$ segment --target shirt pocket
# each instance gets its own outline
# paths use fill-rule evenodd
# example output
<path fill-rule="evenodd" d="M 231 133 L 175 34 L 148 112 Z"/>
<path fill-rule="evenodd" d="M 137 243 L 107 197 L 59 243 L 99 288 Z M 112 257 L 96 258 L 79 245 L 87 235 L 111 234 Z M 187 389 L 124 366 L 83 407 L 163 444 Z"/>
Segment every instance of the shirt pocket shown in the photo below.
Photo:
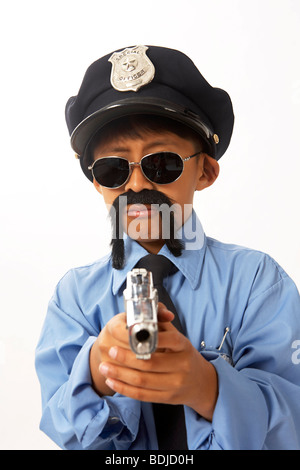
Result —
<path fill-rule="evenodd" d="M 232 343 L 230 335 L 230 327 L 225 327 L 224 334 L 219 345 L 215 347 L 206 345 L 205 340 L 201 341 L 201 347 L 200 352 L 204 358 L 210 361 L 214 360 L 220 357 L 233 366 L 232 351 Z"/>

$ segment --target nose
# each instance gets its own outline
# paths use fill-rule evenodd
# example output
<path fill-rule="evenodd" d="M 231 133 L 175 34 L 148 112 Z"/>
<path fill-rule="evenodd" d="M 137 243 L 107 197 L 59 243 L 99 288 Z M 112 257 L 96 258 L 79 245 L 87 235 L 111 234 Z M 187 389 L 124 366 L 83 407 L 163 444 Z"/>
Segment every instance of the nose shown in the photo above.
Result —
<path fill-rule="evenodd" d="M 131 173 L 127 182 L 124 189 L 127 191 L 130 189 L 135 192 L 139 192 L 143 190 L 144 189 L 153 189 L 153 185 L 144 175 L 141 168 L 140 164 L 136 162 L 131 162 L 130 167 Z"/>

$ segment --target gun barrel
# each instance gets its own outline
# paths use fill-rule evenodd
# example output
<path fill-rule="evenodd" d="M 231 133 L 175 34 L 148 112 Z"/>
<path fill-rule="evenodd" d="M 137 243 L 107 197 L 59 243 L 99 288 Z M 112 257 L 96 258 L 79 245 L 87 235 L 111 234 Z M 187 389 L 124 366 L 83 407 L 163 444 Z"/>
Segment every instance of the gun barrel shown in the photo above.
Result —
<path fill-rule="evenodd" d="M 132 350 L 138 359 L 149 359 L 157 346 L 157 336 L 158 332 L 157 321 L 157 306 L 158 302 L 157 295 L 157 291 L 153 285 L 152 273 L 144 269 L 134 269 L 127 274 L 127 285 L 124 291 L 124 298 L 125 310 L 127 318 L 127 327 L 129 331 L 129 343 Z"/>

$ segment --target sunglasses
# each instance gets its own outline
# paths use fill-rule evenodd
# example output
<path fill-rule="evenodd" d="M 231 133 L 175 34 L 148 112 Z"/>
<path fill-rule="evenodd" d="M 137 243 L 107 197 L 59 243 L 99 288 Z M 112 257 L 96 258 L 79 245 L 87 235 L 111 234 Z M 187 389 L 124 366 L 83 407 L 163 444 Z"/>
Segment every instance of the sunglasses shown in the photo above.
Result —
<path fill-rule="evenodd" d="M 118 188 L 124 185 L 130 177 L 132 170 L 132 166 L 139 165 L 145 178 L 154 183 L 159 185 L 168 184 L 176 181 L 182 174 L 184 167 L 184 162 L 202 153 L 201 151 L 183 159 L 181 156 L 173 152 L 165 152 L 163 151 L 149 154 L 143 157 L 140 162 L 129 162 L 126 158 L 114 156 L 102 157 L 94 161 L 92 165 L 88 167 L 96 181 L 102 186 L 108 188 Z"/>

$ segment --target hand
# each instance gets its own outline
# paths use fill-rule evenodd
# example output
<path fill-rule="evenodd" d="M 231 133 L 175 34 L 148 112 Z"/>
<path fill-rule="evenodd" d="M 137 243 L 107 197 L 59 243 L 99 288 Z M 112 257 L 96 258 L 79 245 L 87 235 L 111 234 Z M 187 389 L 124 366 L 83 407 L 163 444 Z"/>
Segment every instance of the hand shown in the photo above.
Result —
<path fill-rule="evenodd" d="M 149 402 L 154 402 L 174 404 L 185 404 L 207 419 L 211 421 L 218 393 L 217 374 L 215 368 L 197 351 L 186 337 L 179 332 L 171 323 L 174 315 L 161 305 L 159 309 L 160 318 L 164 319 L 159 323 L 158 350 L 152 355 L 150 360 L 144 360 L 136 359 L 135 355 L 130 349 L 127 342 L 126 347 L 122 341 L 123 337 L 120 330 L 116 336 L 120 342 L 112 346 L 108 352 L 109 360 L 103 360 L 100 365 L 100 373 L 107 378 L 106 384 L 110 389 L 137 400 Z"/>
<path fill-rule="evenodd" d="M 114 316 L 105 326 L 100 333 L 97 339 L 93 345 L 90 352 L 90 368 L 93 386 L 99 395 L 112 395 L 115 393 L 105 382 L 105 378 L 99 371 L 99 366 L 102 361 L 114 362 L 108 354 L 111 347 L 116 346 L 120 346 L 125 349 L 129 348 L 128 339 L 128 332 L 126 328 L 126 317 L 125 313 L 121 313 Z"/>
<path fill-rule="evenodd" d="M 106 384 L 106 378 L 99 369 L 100 363 L 118 364 L 108 352 L 114 347 L 121 347 L 122 350 L 131 351 L 129 344 L 128 330 L 126 327 L 126 313 L 119 313 L 112 318 L 105 326 L 100 333 L 97 339 L 91 348 L 90 357 L 90 368 L 93 386 L 94 388 L 100 396 L 107 395 L 112 395 L 116 392 Z M 165 309 L 164 305 L 159 303 L 158 310 L 158 327 L 161 328 L 163 323 L 167 321 L 171 321 L 174 317 L 172 313 Z M 134 352 L 131 357 L 135 358 Z"/>

